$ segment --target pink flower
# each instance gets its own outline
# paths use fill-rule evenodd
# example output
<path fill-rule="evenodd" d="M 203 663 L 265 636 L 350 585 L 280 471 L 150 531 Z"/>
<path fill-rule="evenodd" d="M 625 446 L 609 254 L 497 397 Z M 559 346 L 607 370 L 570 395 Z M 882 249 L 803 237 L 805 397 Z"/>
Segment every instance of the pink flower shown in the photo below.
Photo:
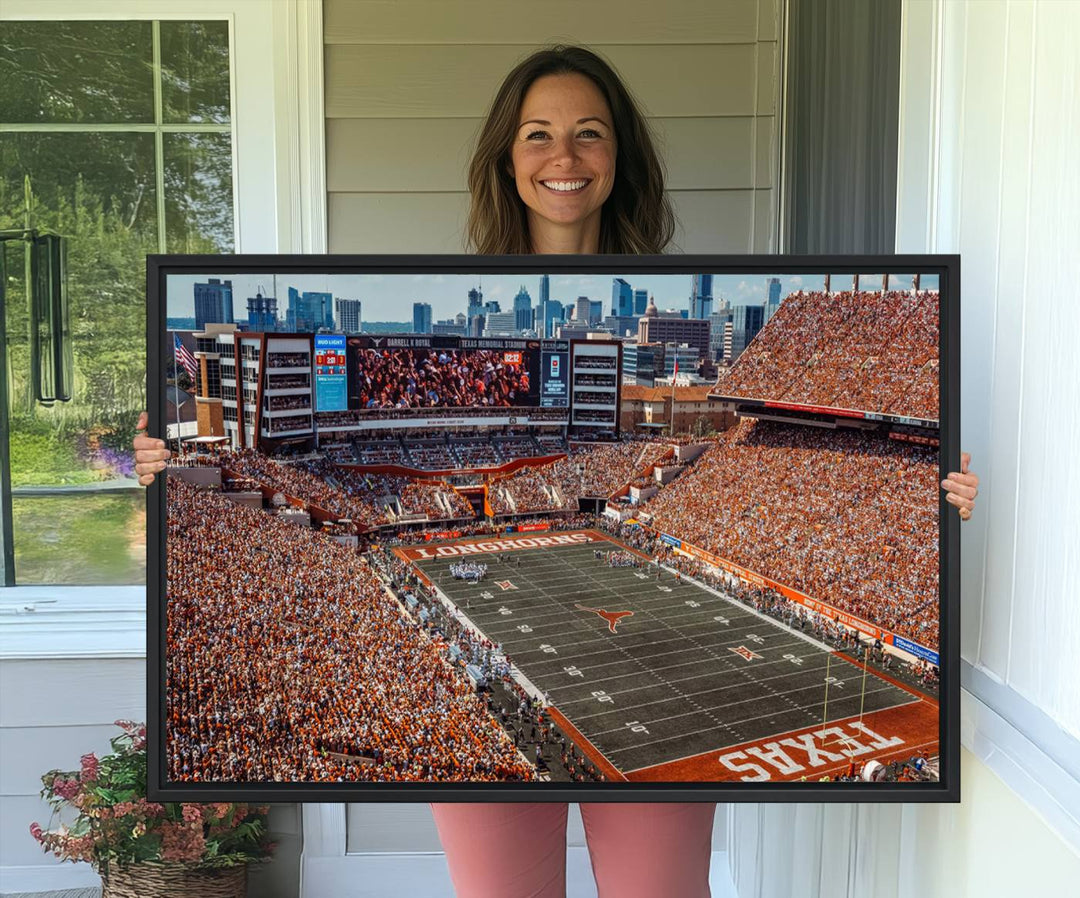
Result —
<path fill-rule="evenodd" d="M 192 804 L 184 804 L 182 810 L 182 816 L 184 820 L 190 823 L 201 823 L 203 819 L 202 809 L 198 805 Z"/>
<path fill-rule="evenodd" d="M 70 801 L 79 791 L 80 786 L 77 780 L 58 777 L 53 781 L 53 791 L 62 798 Z"/>
<path fill-rule="evenodd" d="M 161 825 L 161 858 L 165 861 L 194 862 L 201 859 L 205 846 L 205 841 L 201 828 L 187 824 L 177 822 L 167 821 Z"/>
<path fill-rule="evenodd" d="M 92 782 L 97 779 L 99 770 L 99 762 L 94 753 L 83 754 L 80 760 L 82 765 L 81 774 L 81 778 L 83 782 Z"/>
<path fill-rule="evenodd" d="M 140 814 L 149 818 L 156 818 L 164 815 L 165 811 L 164 805 L 154 802 L 149 801 L 144 798 L 139 798 L 137 804 L 137 812 Z"/>
<path fill-rule="evenodd" d="M 43 842 L 43 831 L 41 826 L 37 822 L 33 822 L 30 826 L 30 832 L 33 838 L 40 843 Z"/>

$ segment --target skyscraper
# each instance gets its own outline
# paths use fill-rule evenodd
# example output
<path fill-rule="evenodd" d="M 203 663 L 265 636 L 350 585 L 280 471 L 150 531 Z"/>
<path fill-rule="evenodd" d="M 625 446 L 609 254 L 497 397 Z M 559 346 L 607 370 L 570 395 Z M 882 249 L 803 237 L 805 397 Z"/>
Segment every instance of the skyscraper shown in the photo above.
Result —
<path fill-rule="evenodd" d="M 300 293 L 295 287 L 288 287 L 288 304 L 286 326 L 286 331 L 300 333 L 314 332 L 321 329 L 334 330 L 333 297 L 331 293 L 317 292 L 308 292 Z"/>
<path fill-rule="evenodd" d="M 612 283 L 612 297 L 611 314 L 617 316 L 630 316 L 634 314 L 634 292 L 630 284 L 621 278 L 615 277 Z"/>
<path fill-rule="evenodd" d="M 731 356 L 732 362 L 736 359 L 762 328 L 764 321 L 764 304 L 756 305 L 737 305 L 732 308 L 733 318 Z"/>
<path fill-rule="evenodd" d="M 549 338 L 553 336 L 554 332 L 554 323 L 561 323 L 564 319 L 564 310 L 562 304 L 555 300 L 548 300 L 540 304 L 540 318 L 537 323 L 537 330 L 540 331 L 542 321 L 542 331 L 539 335 L 544 338 Z"/>
<path fill-rule="evenodd" d="M 481 291 L 477 288 L 473 288 L 468 291 L 468 298 L 467 317 L 470 322 L 477 315 L 483 315 L 483 296 Z"/>
<path fill-rule="evenodd" d="M 276 298 L 264 296 L 259 290 L 255 297 L 247 298 L 248 318 L 248 330 L 254 332 L 274 332 L 277 328 L 277 311 Z"/>
<path fill-rule="evenodd" d="M 531 297 L 523 284 L 515 297 L 513 303 L 513 307 L 515 315 L 515 329 L 519 331 L 531 329 L 533 325 L 532 321 L 533 317 L 531 302 Z"/>
<path fill-rule="evenodd" d="M 430 303 L 418 302 L 414 302 L 413 307 L 413 332 L 417 334 L 424 334 L 431 333 L 432 329 L 432 309 Z"/>
<path fill-rule="evenodd" d="M 709 274 L 699 274 L 693 276 L 688 318 L 707 319 L 712 312 L 712 284 L 713 276 Z"/>
<path fill-rule="evenodd" d="M 767 322 L 777 310 L 781 301 L 781 284 L 779 278 L 774 277 L 768 279 L 768 297 L 766 303 L 764 321 Z"/>
<path fill-rule="evenodd" d="M 513 336 L 516 329 L 516 313 L 512 311 L 488 313 L 485 317 L 483 336 Z"/>
<path fill-rule="evenodd" d="M 353 299 L 335 299 L 335 305 L 337 330 L 346 334 L 359 333 L 361 329 L 361 301 Z"/>
<path fill-rule="evenodd" d="M 588 296 L 579 296 L 573 307 L 573 319 L 577 322 L 588 325 L 591 312 L 591 304 Z"/>
<path fill-rule="evenodd" d="M 217 278 L 209 278 L 207 283 L 194 283 L 194 301 L 196 324 L 196 330 L 203 331 L 207 323 L 234 323 L 233 311 L 232 284 L 231 280 L 222 281 Z"/>
<path fill-rule="evenodd" d="M 648 304 L 648 291 L 645 289 L 634 289 L 634 308 L 633 315 L 640 317 L 644 314 Z"/>
<path fill-rule="evenodd" d="M 550 285 L 550 280 L 547 274 L 541 276 L 539 291 L 539 303 L 541 307 L 550 299 L 549 291 Z"/>

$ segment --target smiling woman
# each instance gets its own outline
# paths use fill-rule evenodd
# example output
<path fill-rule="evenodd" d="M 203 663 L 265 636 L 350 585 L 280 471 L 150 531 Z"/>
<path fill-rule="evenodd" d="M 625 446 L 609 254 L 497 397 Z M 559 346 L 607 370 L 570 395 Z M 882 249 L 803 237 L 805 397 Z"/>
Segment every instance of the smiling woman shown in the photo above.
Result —
<path fill-rule="evenodd" d="M 610 66 L 595 54 L 581 47 L 555 47 L 534 53 L 512 70 L 496 94 L 482 128 L 467 177 L 471 201 L 468 223 L 468 248 L 483 254 L 515 254 L 563 252 L 662 253 L 674 234 L 675 219 L 664 189 L 664 172 L 647 123 L 634 98 Z"/>
<path fill-rule="evenodd" d="M 617 148 L 608 105 L 598 87 L 584 75 L 560 74 L 539 78 L 527 91 L 520 113 L 522 121 L 511 147 L 511 169 L 521 201 L 526 205 L 528 225 L 534 252 L 585 252 L 585 246 L 598 246 L 602 208 L 612 191 Z"/>

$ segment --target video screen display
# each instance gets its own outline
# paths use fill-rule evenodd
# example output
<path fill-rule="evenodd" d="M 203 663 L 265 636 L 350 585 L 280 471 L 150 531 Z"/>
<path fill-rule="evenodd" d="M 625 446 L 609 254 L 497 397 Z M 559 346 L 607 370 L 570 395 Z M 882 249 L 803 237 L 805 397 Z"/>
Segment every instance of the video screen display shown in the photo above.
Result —
<path fill-rule="evenodd" d="M 348 340 L 349 374 L 349 407 L 361 411 L 387 409 L 505 408 L 538 405 L 540 377 L 538 369 L 540 346 L 538 341 L 471 340 L 463 348 L 455 338 L 355 337 Z"/>
<path fill-rule="evenodd" d="M 958 518 L 938 487 L 958 446 L 958 260 L 954 257 L 632 257 L 537 263 L 526 257 L 264 257 L 254 262 L 150 256 L 151 421 L 175 455 L 149 494 L 150 785 L 160 800 L 551 800 L 954 801 L 959 795 Z M 176 332 L 195 352 L 193 383 L 170 357 Z M 180 380 L 197 398 L 190 408 L 165 405 Z M 244 317 L 244 300 L 258 288 L 260 318 Z M 414 301 L 411 318 L 400 320 L 403 295 Z"/>
<path fill-rule="evenodd" d="M 320 412 L 335 411 L 344 411 L 347 407 L 346 338 L 342 335 L 315 334 L 314 339 L 314 362 L 316 393 L 315 409 Z"/>

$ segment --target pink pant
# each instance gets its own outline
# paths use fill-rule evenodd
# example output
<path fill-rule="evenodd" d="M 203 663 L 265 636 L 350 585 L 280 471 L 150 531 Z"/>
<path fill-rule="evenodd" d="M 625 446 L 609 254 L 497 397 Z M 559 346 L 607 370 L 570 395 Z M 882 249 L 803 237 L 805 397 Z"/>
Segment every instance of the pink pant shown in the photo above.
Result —
<path fill-rule="evenodd" d="M 707 898 L 715 803 L 612 803 L 581 803 L 580 808 L 599 898 Z M 435 803 L 431 805 L 458 898 L 565 898 L 567 803 L 549 803 Z"/>

